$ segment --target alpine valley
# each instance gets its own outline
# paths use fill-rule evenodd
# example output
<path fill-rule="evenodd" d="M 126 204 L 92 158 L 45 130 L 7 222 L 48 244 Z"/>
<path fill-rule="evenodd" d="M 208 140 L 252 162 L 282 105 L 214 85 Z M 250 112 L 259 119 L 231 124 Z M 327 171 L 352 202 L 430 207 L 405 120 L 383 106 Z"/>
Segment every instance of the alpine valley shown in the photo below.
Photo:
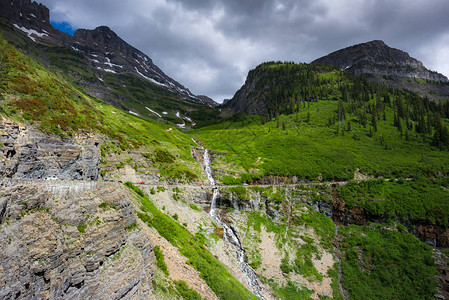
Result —
<path fill-rule="evenodd" d="M 78 29 L 72 37 L 51 26 L 49 9 L 31 0 L 0 0 L 0 299 L 449 299 L 449 81 L 444 75 L 428 70 L 420 61 L 377 40 L 339 50 L 310 63 L 264 62 L 249 72 L 244 84 L 229 101 L 220 105 L 206 96 L 196 95 L 156 66 L 150 57 L 127 43 L 105 25 L 92 30 Z"/>

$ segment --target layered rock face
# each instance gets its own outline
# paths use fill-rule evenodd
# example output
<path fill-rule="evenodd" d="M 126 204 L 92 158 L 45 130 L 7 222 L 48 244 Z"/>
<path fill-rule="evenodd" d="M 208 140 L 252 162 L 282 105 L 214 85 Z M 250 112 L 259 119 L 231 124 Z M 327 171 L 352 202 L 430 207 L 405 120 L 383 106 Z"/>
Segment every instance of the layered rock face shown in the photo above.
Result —
<path fill-rule="evenodd" d="M 403 78 L 418 78 L 426 80 L 430 80 L 444 82 L 449 82 L 448 78 L 439 73 L 431 71 L 425 68 L 423 64 L 418 60 L 409 56 L 409 54 L 403 51 L 389 47 L 382 41 L 377 40 L 356 45 L 336 51 L 328 55 L 314 61 L 311 63 L 328 64 L 338 67 L 343 70 L 347 70 L 357 76 L 368 74 L 388 76 Z"/>
<path fill-rule="evenodd" d="M 52 181 L 48 182 L 41 181 L 34 184 L 22 184 L 9 180 L 2 180 L 0 187 L 0 272 L 0 299 L 148 299 L 150 295 L 154 256 L 151 242 L 141 229 L 131 229 L 136 221 L 127 192 L 122 186 L 113 183 Z"/>
<path fill-rule="evenodd" d="M 3 118 L 0 121 L 0 176 L 11 178 L 58 179 L 95 180 L 99 177 L 100 151 L 99 141 L 88 133 L 79 133 L 76 137 L 69 139 L 59 139 L 46 136 L 35 130 L 29 129 L 22 125 Z"/>

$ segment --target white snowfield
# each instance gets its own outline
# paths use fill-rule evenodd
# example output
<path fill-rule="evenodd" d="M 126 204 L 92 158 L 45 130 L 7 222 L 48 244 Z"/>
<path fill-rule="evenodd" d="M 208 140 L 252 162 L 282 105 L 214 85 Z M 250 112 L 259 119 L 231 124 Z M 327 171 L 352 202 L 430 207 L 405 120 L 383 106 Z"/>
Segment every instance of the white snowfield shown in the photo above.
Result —
<path fill-rule="evenodd" d="M 111 63 L 110 59 L 107 57 L 104 58 L 108 61 L 103 63 L 103 64 L 107 65 L 112 68 L 114 67 L 123 68 L 123 66 Z"/>
<path fill-rule="evenodd" d="M 48 36 L 48 34 L 44 33 L 40 33 L 33 29 L 28 29 L 24 27 L 20 27 L 19 25 L 15 24 L 13 24 L 16 28 L 27 34 L 27 36 L 35 42 L 36 42 L 35 38 L 31 35 L 39 36 L 38 37 Z"/>
<path fill-rule="evenodd" d="M 135 67 L 136 72 L 141 76 L 145 78 L 147 80 L 161 86 L 167 87 L 168 86 L 162 83 L 160 83 L 151 78 L 146 76 L 139 71 L 137 67 Z"/>
<path fill-rule="evenodd" d="M 155 114 L 159 117 L 161 118 L 162 116 L 158 113 L 151 109 L 147 107 L 145 107 L 146 109 Z"/>

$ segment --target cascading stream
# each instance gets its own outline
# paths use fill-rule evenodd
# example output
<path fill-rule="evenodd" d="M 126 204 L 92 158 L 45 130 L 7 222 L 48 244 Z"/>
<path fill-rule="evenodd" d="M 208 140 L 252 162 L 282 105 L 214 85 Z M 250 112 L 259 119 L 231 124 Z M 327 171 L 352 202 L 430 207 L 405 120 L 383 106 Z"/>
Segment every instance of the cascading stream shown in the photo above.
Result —
<path fill-rule="evenodd" d="M 220 194 L 219 189 L 215 186 L 215 181 L 212 175 L 212 171 L 210 165 L 210 159 L 209 150 L 205 148 L 203 160 L 204 160 L 205 171 L 208 179 L 213 188 L 213 195 L 211 203 L 210 211 L 210 215 L 223 227 L 224 231 L 224 237 L 225 241 L 231 244 L 237 252 L 237 256 L 240 263 L 242 272 L 244 273 L 251 288 L 253 293 L 260 299 L 264 299 L 260 293 L 260 287 L 257 281 L 257 276 L 252 268 L 248 265 L 246 256 L 245 251 L 240 242 L 236 234 L 233 229 L 220 219 L 220 217 L 216 212 L 216 202 Z"/>

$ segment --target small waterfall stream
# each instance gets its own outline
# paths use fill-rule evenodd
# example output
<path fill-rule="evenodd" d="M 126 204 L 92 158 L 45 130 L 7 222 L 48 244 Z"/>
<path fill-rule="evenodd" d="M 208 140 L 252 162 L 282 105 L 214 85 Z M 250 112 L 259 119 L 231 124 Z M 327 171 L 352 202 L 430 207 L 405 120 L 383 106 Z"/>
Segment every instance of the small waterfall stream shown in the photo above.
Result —
<path fill-rule="evenodd" d="M 221 219 L 216 210 L 216 203 L 219 196 L 220 192 L 215 183 L 210 166 L 210 159 L 209 150 L 205 148 L 203 160 L 204 159 L 205 172 L 210 183 L 213 188 L 213 195 L 209 214 L 213 217 L 224 230 L 224 234 L 223 236 L 226 242 L 230 243 L 236 251 L 238 259 L 239 260 L 242 272 L 244 273 L 251 288 L 253 293 L 260 299 L 264 299 L 260 292 L 260 288 L 259 284 L 257 280 L 257 276 L 252 268 L 247 262 L 247 258 L 245 254 L 245 251 L 233 229 L 224 222 Z"/>

